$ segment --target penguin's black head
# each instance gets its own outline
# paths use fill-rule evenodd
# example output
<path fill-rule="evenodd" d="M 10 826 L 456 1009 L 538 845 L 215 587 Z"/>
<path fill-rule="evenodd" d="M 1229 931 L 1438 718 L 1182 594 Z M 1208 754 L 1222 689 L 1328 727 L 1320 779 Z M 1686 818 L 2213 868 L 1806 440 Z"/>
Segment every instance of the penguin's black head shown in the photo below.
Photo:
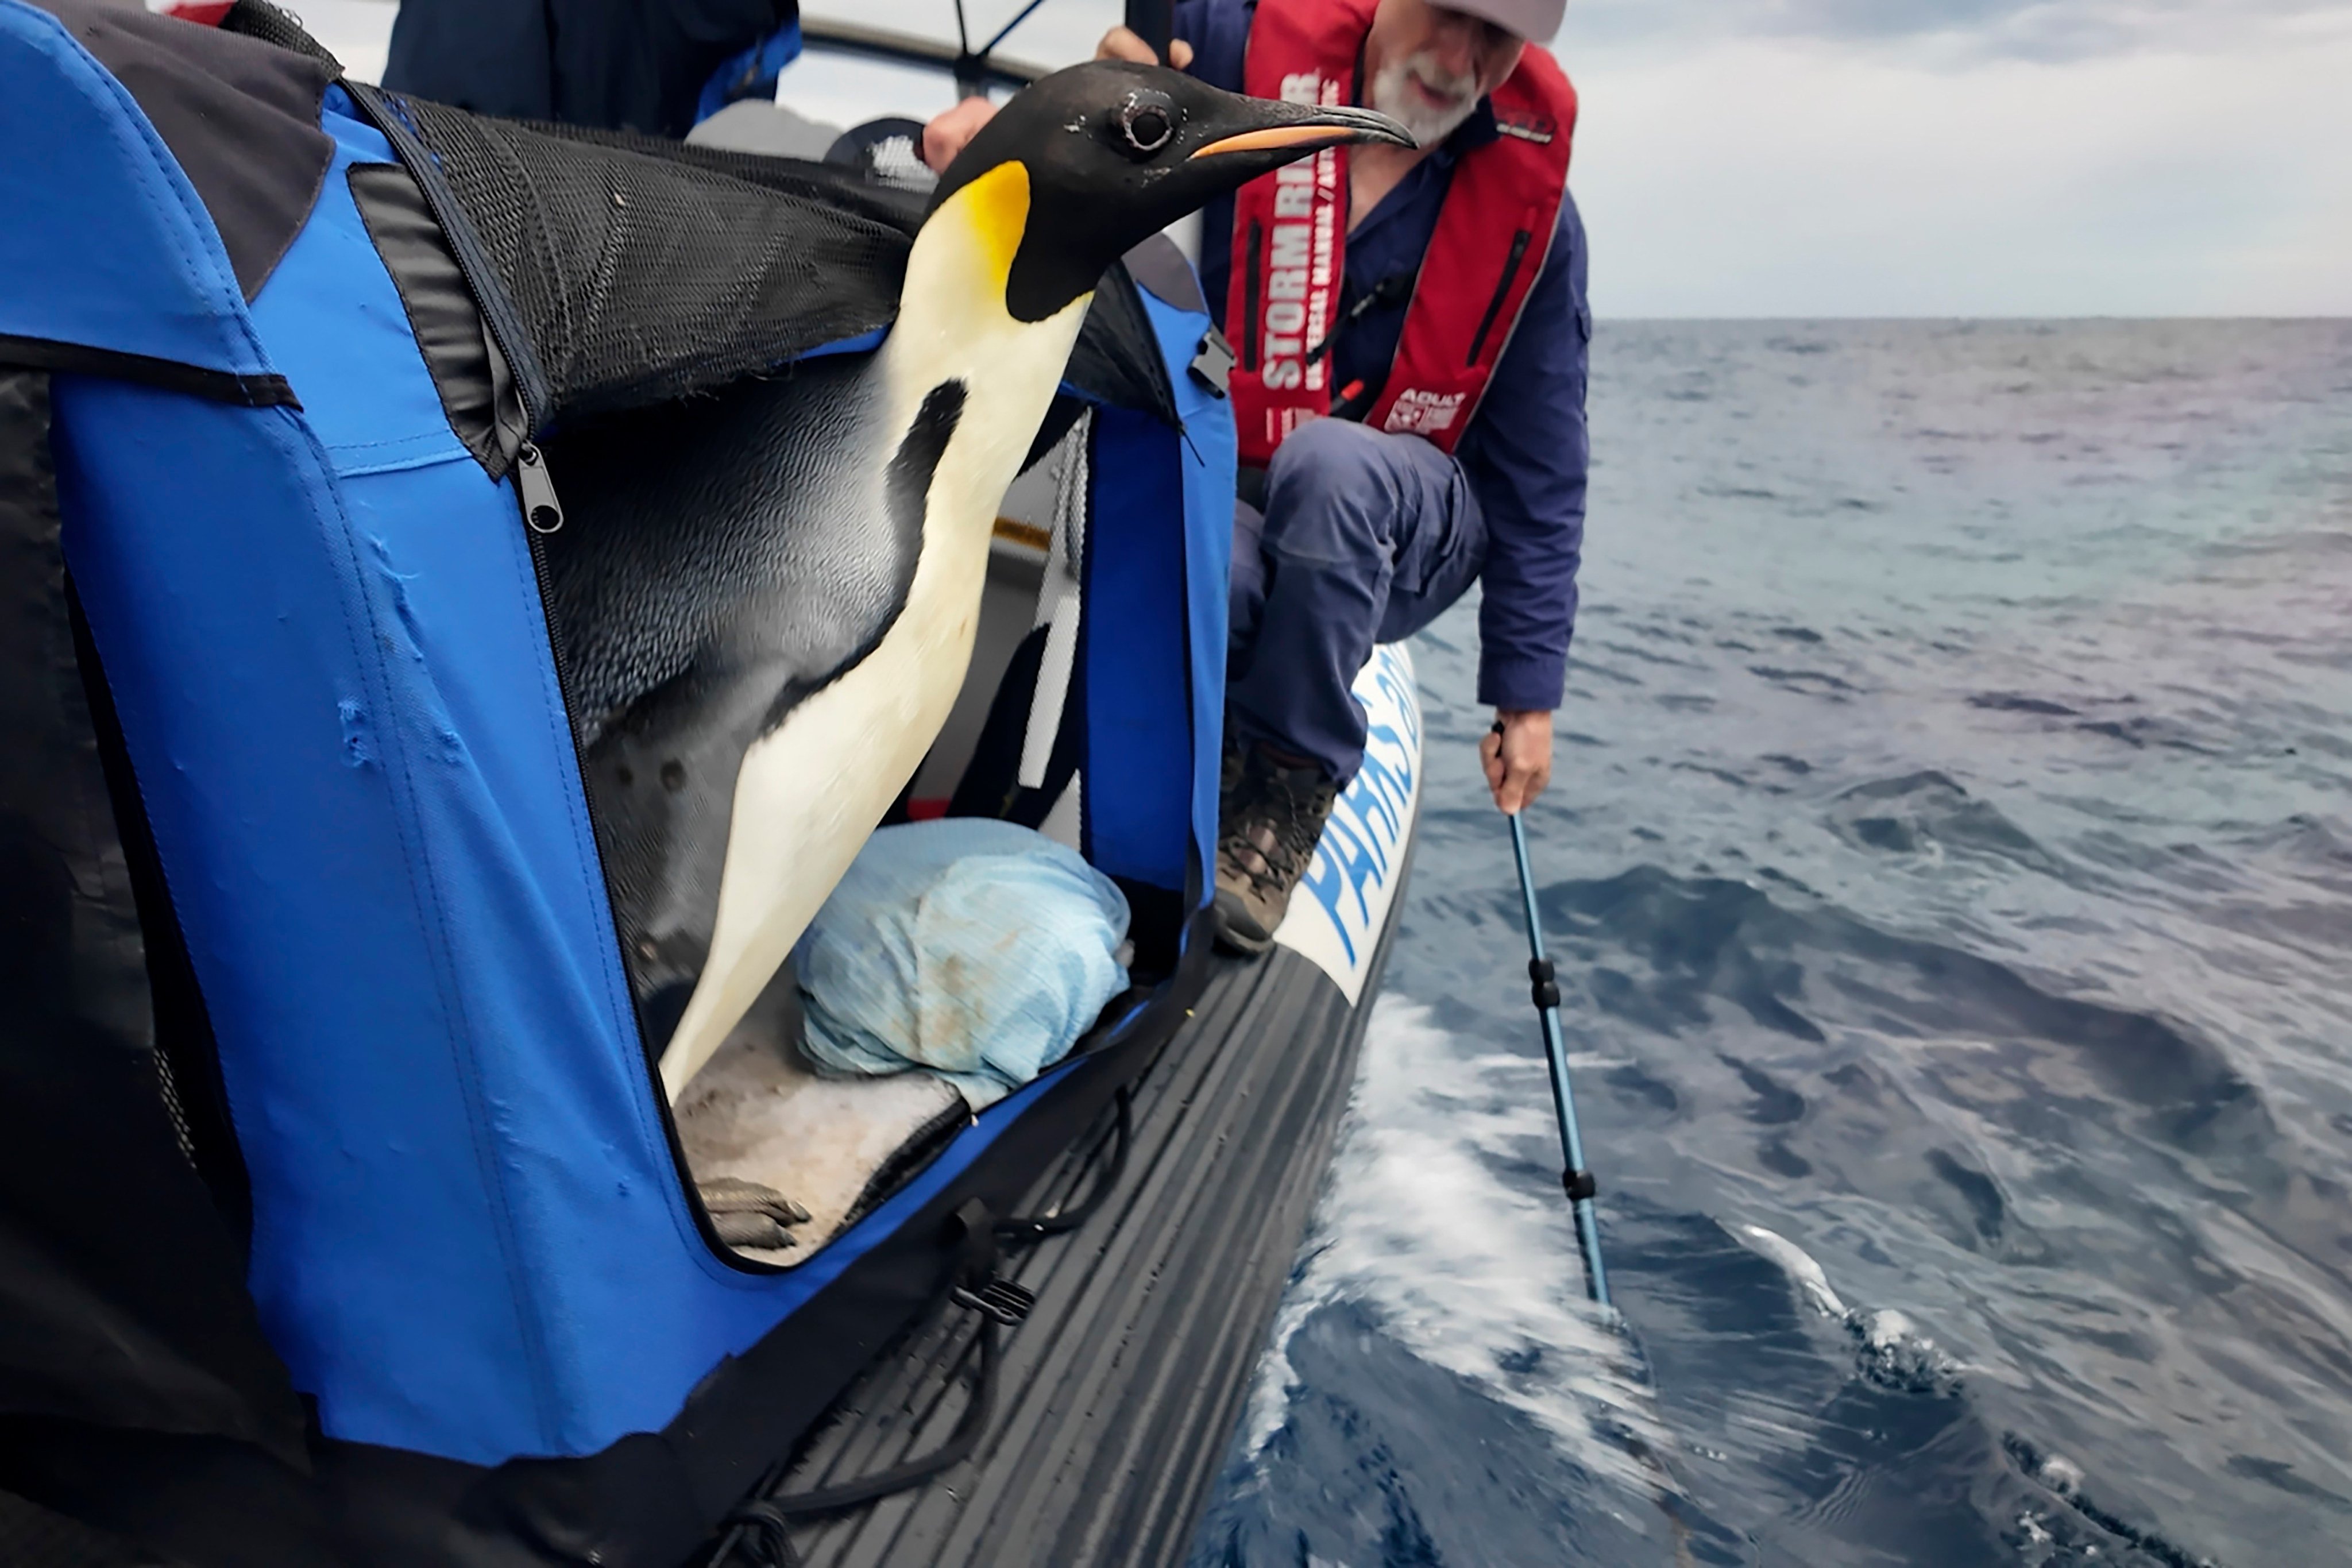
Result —
<path fill-rule="evenodd" d="M 989 210 L 971 215 L 1012 241 L 1005 290 L 1007 310 L 1023 322 L 1043 321 L 1094 289 L 1102 273 L 1128 249 L 1217 196 L 1322 148 L 1367 141 L 1414 145 L 1404 127 L 1382 114 L 1357 108 L 1305 106 L 1227 93 L 1172 70 L 1119 61 L 1095 61 L 1048 75 L 1015 96 L 975 135 L 946 172 L 931 198 L 933 214 L 959 197 Z"/>

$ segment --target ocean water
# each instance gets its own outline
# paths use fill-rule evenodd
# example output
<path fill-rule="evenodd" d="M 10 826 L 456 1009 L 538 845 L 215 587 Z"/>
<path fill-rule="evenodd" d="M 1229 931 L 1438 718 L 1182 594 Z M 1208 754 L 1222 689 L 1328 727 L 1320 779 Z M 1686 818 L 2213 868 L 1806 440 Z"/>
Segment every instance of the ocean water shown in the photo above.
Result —
<path fill-rule="evenodd" d="M 1595 341 L 1591 531 L 1554 788 L 1529 817 L 1622 1324 L 1586 1306 L 1558 1163 L 1505 831 L 1475 771 L 1475 605 L 1458 606 L 1416 648 L 1430 723 L 1425 814 L 1408 906 L 1333 1171 L 1193 1562 L 1195 1568 L 1667 1563 L 2174 1568 L 2352 1563 L 2352 323 L 1610 324 Z"/>

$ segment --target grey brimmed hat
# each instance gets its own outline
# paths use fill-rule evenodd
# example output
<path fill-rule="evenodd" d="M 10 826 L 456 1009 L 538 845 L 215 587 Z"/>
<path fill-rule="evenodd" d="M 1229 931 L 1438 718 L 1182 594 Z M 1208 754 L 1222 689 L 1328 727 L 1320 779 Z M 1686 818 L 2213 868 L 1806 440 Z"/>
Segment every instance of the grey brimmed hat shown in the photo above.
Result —
<path fill-rule="evenodd" d="M 1552 39 L 1562 24 L 1566 0 L 1435 0 L 1440 5 L 1493 23 L 1526 41 L 1543 44 Z"/>

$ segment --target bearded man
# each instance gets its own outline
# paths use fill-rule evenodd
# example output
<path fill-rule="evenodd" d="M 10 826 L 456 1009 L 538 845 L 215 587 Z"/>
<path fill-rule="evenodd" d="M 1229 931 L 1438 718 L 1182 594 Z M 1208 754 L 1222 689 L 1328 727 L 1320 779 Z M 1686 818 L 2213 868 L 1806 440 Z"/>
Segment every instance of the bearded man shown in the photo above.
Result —
<path fill-rule="evenodd" d="M 1230 379 L 1244 463 L 1234 557 L 1224 794 L 1214 907 L 1223 944 L 1248 953 L 1268 947 L 1339 792 L 1363 757 L 1367 721 L 1349 688 L 1377 643 L 1406 638 L 1481 583 L 1478 700 L 1497 714 L 1479 750 L 1497 808 L 1517 813 L 1546 787 L 1577 597 L 1588 462 L 1585 394 L 1590 324 L 1584 231 L 1565 185 L 1577 99 L 1541 41 L 1558 31 L 1565 0 L 1180 0 L 1171 62 L 1223 89 L 1300 100 L 1370 105 L 1404 122 L 1420 145 L 1336 149 L 1256 182 L 1203 214 L 1201 273 L 1238 359 Z M 925 158 L 941 169 L 992 110 L 971 99 L 926 127 Z M 1152 49 L 1123 27 L 1106 36 L 1098 55 L 1152 62 Z"/>

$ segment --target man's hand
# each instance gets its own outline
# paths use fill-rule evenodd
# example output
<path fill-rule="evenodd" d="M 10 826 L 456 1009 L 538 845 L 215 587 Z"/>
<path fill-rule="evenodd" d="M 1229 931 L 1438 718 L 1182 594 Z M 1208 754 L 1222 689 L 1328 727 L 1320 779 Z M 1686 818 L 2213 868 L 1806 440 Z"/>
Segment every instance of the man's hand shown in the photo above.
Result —
<path fill-rule="evenodd" d="M 926 123 L 922 139 L 921 154 L 926 164 L 937 174 L 943 174 L 955 157 L 996 112 L 996 105 L 983 94 L 964 99 Z"/>
<path fill-rule="evenodd" d="M 965 99 L 926 123 L 920 153 L 927 165 L 936 174 L 941 174 L 996 111 L 996 105 L 983 95 Z M 1159 63 L 1157 54 L 1137 35 L 1123 26 L 1112 28 L 1098 43 L 1095 58 L 1125 60 L 1147 65 Z M 1185 69 L 1192 60 L 1192 48 L 1181 39 L 1171 40 L 1169 52 L 1176 69 Z"/>
<path fill-rule="evenodd" d="M 1552 714 L 1548 710 L 1499 710 L 1493 729 L 1479 743 L 1486 777 L 1498 809 L 1509 816 L 1532 804 L 1549 784 L 1552 758 Z"/>
<path fill-rule="evenodd" d="M 1108 30 L 1098 43 L 1095 58 L 1103 60 L 1123 60 L 1144 65 L 1160 64 L 1155 51 L 1138 35 L 1122 25 Z M 1192 47 L 1182 39 L 1171 39 L 1169 51 L 1171 63 L 1180 71 L 1188 68 L 1194 56 Z"/>

